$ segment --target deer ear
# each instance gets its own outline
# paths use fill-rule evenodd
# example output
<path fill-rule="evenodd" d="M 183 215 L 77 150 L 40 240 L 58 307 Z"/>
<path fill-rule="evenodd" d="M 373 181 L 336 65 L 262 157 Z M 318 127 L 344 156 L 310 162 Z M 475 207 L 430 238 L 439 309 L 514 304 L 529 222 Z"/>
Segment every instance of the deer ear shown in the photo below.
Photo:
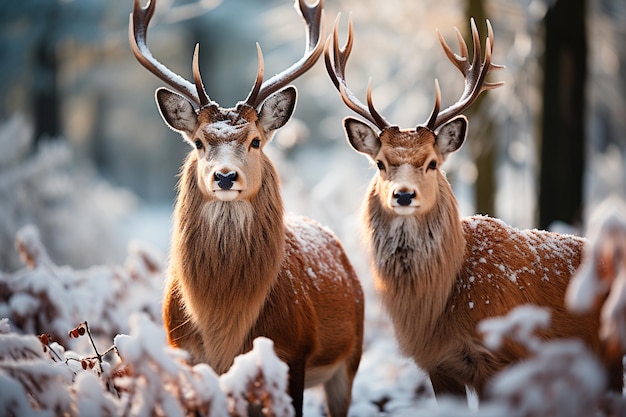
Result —
<path fill-rule="evenodd" d="M 181 133 L 192 134 L 197 124 L 197 116 L 190 101 L 183 96 L 163 88 L 159 88 L 156 92 L 156 100 L 161 116 L 167 125 L 172 129 Z"/>
<path fill-rule="evenodd" d="M 297 93 L 295 87 L 290 86 L 269 96 L 263 103 L 259 112 L 259 121 L 266 135 L 270 135 L 276 130 L 284 126 L 291 117 L 294 111 L 297 98 Z"/>
<path fill-rule="evenodd" d="M 380 148 L 381 144 L 378 134 L 367 124 L 357 119 L 349 117 L 344 119 L 344 128 L 347 139 L 352 147 L 358 152 L 365 154 L 374 159 Z"/>
<path fill-rule="evenodd" d="M 442 126 L 436 133 L 436 144 L 444 158 L 450 153 L 459 149 L 463 143 L 466 137 L 468 122 L 466 117 L 461 115 L 454 118 Z"/>

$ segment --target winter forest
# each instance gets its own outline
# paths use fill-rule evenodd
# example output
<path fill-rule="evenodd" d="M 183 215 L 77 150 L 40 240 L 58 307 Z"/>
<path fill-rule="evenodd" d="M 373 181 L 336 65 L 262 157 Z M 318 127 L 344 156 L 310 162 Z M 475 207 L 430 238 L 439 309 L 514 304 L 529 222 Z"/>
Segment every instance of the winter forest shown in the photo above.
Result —
<path fill-rule="evenodd" d="M 186 351 L 168 346 L 162 314 L 177 178 L 186 155 L 193 149 L 163 122 L 155 101 L 155 90 L 166 85 L 138 63 L 129 47 L 128 22 L 133 0 L 26 0 L 0 3 L 0 404 L 0 416 L 245 416 L 257 405 L 266 416 L 294 416 L 287 390 L 289 368 L 276 355 L 271 339 L 257 338 L 251 351 L 236 358 L 230 370 L 220 375 L 205 364 L 192 364 Z M 409 129 L 428 119 L 435 99 L 435 78 L 440 82 L 443 108 L 455 102 L 464 90 L 463 78 L 443 53 L 436 31 L 458 52 L 455 26 L 471 48 L 470 17 L 474 18 L 484 46 L 488 18 L 495 34 L 492 62 L 506 67 L 488 74 L 489 81 L 504 81 L 504 86 L 484 93 L 465 113 L 469 122 L 466 142 L 442 167 L 457 199 L 462 217 L 479 214 L 495 217 L 519 229 L 543 229 L 586 238 L 582 262 L 567 290 L 567 305 L 573 310 L 597 311 L 601 319 L 597 330 L 607 353 L 620 359 L 626 350 L 626 3 L 622 0 L 324 0 L 323 24 L 328 37 L 340 12 L 339 40 L 345 42 L 349 15 L 354 23 L 354 48 L 346 71 L 352 91 L 363 101 L 370 77 L 375 105 L 391 123 Z M 325 70 L 323 55 L 313 68 L 293 82 L 298 92 L 295 113 L 264 149 L 277 168 L 286 211 L 312 218 L 336 233 L 358 275 L 365 297 L 363 354 L 353 385 L 349 416 L 626 416 L 626 397 L 606 390 L 607 376 L 599 358 L 577 339 L 545 340 L 540 335 L 552 320 L 548 309 L 525 305 L 479 323 L 485 346 L 495 350 L 511 340 L 523 346 L 528 356 L 494 376 L 485 401 L 469 390 L 468 398 L 436 397 L 428 374 L 400 352 L 394 329 L 375 286 L 361 223 L 361 206 L 377 167 L 347 144 L 342 120 L 355 115 L 343 102 Z M 175 72 L 193 82 L 191 61 L 196 43 L 202 45 L 199 57 L 204 88 L 225 109 L 246 98 L 257 71 L 256 41 L 263 48 L 266 78 L 281 71 L 303 56 L 304 27 L 292 0 L 158 0 L 148 37 L 153 56 Z M 307 417 L 325 416 L 325 391 L 317 387 L 305 390 L 303 414 Z"/>

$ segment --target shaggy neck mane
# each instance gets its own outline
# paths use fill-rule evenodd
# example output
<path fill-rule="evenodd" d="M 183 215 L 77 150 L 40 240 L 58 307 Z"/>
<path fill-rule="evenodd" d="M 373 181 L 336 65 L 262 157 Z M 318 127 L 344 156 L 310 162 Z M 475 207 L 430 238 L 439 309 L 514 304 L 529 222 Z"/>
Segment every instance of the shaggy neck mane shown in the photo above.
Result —
<path fill-rule="evenodd" d="M 438 320 L 445 309 L 464 258 L 465 243 L 456 200 L 448 183 L 444 176 L 440 175 L 437 205 L 425 216 L 400 216 L 381 206 L 375 178 L 365 205 L 365 221 L 369 238 L 373 252 L 373 260 L 377 286 L 382 295 L 382 299 L 398 331 L 406 330 L 405 335 L 410 335 L 410 341 L 405 337 L 400 338 L 402 348 L 406 354 L 408 345 L 413 349 L 417 346 L 428 342 L 427 336 L 434 331 Z M 420 320 L 420 328 L 424 333 L 416 332 L 415 320 Z"/>
<path fill-rule="evenodd" d="M 179 192 L 174 215 L 174 232 L 172 246 L 171 271 L 181 278 L 181 289 L 189 303 L 188 312 L 192 320 L 203 325 L 198 330 L 216 341 L 212 346 L 204 346 L 207 358 L 203 358 L 219 373 L 228 369 L 234 357 L 243 345 L 260 312 L 267 294 L 275 283 L 283 254 L 284 238 L 283 207 L 277 174 L 268 158 L 263 160 L 262 186 L 254 200 L 226 202 L 208 199 L 201 193 L 197 183 L 197 163 L 195 155 L 190 155 L 184 164 L 179 183 Z"/>

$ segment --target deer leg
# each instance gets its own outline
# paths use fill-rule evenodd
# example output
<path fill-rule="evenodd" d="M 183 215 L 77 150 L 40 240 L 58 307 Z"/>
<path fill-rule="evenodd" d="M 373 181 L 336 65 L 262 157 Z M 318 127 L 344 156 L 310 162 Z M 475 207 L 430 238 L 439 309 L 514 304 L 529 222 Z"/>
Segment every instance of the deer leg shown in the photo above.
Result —
<path fill-rule="evenodd" d="M 327 408 L 327 412 L 330 417 L 347 417 L 351 400 L 352 384 L 354 375 L 348 375 L 345 361 L 335 372 L 331 378 L 324 383 L 324 389 L 326 396 Z"/>
<path fill-rule="evenodd" d="M 459 396 L 466 397 L 466 390 L 465 385 L 452 378 L 447 375 L 437 371 L 431 371 L 430 374 L 430 378 L 436 398 L 446 394 Z"/>
<path fill-rule="evenodd" d="M 305 359 L 297 359 L 289 363 L 289 394 L 292 399 L 292 403 L 295 410 L 295 417 L 302 417 L 303 411 L 303 394 L 305 382 Z"/>
<path fill-rule="evenodd" d="M 621 394 L 623 389 L 624 383 L 624 369 L 621 355 L 606 366 L 608 373 L 608 386 L 610 390 Z"/>

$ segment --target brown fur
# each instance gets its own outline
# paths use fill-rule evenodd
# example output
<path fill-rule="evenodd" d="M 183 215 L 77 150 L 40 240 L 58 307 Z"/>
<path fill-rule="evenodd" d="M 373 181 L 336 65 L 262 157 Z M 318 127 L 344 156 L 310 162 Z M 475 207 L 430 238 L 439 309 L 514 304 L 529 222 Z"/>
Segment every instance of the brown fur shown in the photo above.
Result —
<path fill-rule="evenodd" d="M 305 218 L 284 215 L 278 176 L 274 166 L 264 153 L 260 153 L 260 163 L 251 160 L 244 163 L 240 178 L 245 177 L 248 188 L 234 201 L 219 201 L 207 189 L 201 178 L 204 174 L 199 167 L 199 153 L 192 151 L 187 158 L 181 172 L 174 218 L 169 278 L 165 292 L 164 318 L 170 344 L 187 349 L 195 362 L 207 362 L 219 374 L 226 372 L 236 356 L 251 349 L 253 340 L 261 335 L 272 339 L 278 356 L 290 366 L 290 388 L 297 414 L 301 413 L 303 388 L 320 383 L 325 384 L 329 413 L 334 416 L 346 416 L 350 402 L 352 382 L 361 358 L 363 326 L 363 294 L 356 275 L 339 242 L 332 232 Z M 247 115 L 252 136 L 268 141 L 255 117 Z M 216 137 L 205 134 L 211 153 L 221 144 Z M 201 111 L 198 124 L 209 123 Z M 258 172 L 245 170 L 258 163 L 260 167 Z M 244 142 L 249 139 L 244 135 L 235 141 Z M 221 142 L 233 140 L 224 136 Z"/>
<path fill-rule="evenodd" d="M 525 357 L 527 353 L 522 346 L 508 341 L 498 352 L 487 349 L 477 331 L 478 322 L 488 318 L 505 315 L 514 307 L 524 304 L 532 304 L 549 308 L 552 314 L 551 327 L 541 334 L 546 338 L 563 338 L 578 337 L 584 340 L 593 351 L 601 354 L 597 314 L 577 315 L 566 310 L 564 296 L 571 277 L 579 266 L 585 240 L 579 237 L 535 230 L 518 230 L 496 219 L 480 216 L 460 219 L 456 199 L 443 173 L 438 169 L 429 171 L 425 167 L 432 155 L 441 163 L 445 157 L 438 150 L 433 133 L 423 128 L 413 131 L 413 144 L 392 134 L 401 132 L 394 127 L 380 133 L 380 149 L 375 147 L 372 135 L 361 141 L 348 131 L 349 138 L 356 149 L 385 164 L 372 181 L 364 206 L 363 220 L 368 241 L 372 251 L 374 277 L 383 302 L 391 317 L 401 350 L 429 373 L 436 395 L 448 393 L 464 395 L 466 384 L 483 396 L 485 386 L 490 377 L 507 365 Z M 389 204 L 389 192 L 400 183 L 415 190 L 417 200 L 421 189 L 429 189 L 425 199 L 412 215 L 398 215 Z M 609 364 L 611 375 L 611 387 L 621 390 L 621 361 Z M 407 165 L 415 173 L 407 177 Z M 405 148 L 399 150 L 400 141 Z M 408 131 L 401 131 L 405 137 Z"/>

